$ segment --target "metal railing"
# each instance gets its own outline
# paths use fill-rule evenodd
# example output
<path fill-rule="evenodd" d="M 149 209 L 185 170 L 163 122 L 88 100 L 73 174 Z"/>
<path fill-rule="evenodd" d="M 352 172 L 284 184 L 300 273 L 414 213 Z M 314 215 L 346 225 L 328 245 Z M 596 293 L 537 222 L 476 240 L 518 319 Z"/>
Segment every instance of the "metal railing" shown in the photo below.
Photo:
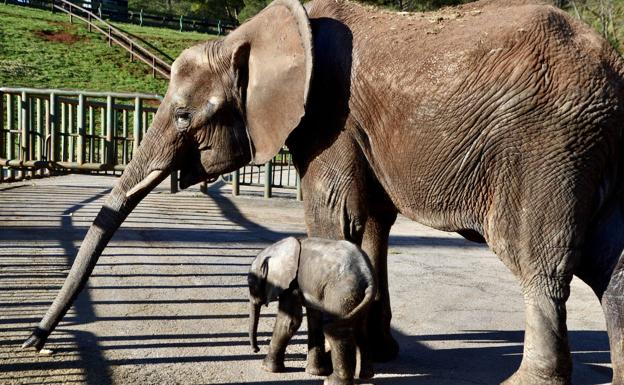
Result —
<path fill-rule="evenodd" d="M 0 87 L 0 182 L 21 180 L 27 178 L 73 172 L 120 174 L 132 158 L 162 99 L 159 95 L 132 93 L 95 92 L 68 90 Z M 282 149 L 278 155 L 262 166 L 249 165 L 220 178 L 231 185 L 233 195 L 240 194 L 240 186 L 264 187 L 264 197 L 272 197 L 274 188 L 296 190 L 298 199 L 301 199 L 300 181 L 287 149 Z M 177 191 L 177 177 L 172 176 L 172 192 Z"/>
<path fill-rule="evenodd" d="M 95 30 L 105 36 L 110 47 L 114 43 L 130 53 L 130 60 L 138 59 L 151 67 L 154 78 L 158 74 L 167 79 L 170 78 L 171 65 L 167 62 L 146 48 L 135 39 L 131 37 L 91 11 L 69 1 L 65 0 L 38 0 L 32 4 L 28 4 L 30 6 L 37 4 L 47 7 L 53 11 L 58 10 L 68 14 L 71 22 L 76 18 L 81 20 L 86 23 L 89 31 Z M 27 5 L 27 4 L 16 0 L 5 0 L 5 3 L 16 5 Z"/>
<path fill-rule="evenodd" d="M 157 95 L 130 93 L 93 92 L 64 90 L 1 87 L 0 92 L 0 166 L 9 168 L 6 176 L 10 179 L 20 179 L 57 171 L 83 171 L 106 172 L 122 171 L 136 149 L 144 132 L 148 128 L 162 98 Z M 0 178 L 5 177 L 4 173 L 0 171 Z"/>

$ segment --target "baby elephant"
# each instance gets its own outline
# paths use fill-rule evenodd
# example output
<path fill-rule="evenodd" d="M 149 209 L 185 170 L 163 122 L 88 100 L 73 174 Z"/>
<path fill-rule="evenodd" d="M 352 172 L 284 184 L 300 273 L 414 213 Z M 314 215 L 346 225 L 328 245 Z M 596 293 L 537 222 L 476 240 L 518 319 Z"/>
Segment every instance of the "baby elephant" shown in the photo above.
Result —
<path fill-rule="evenodd" d="M 308 325 L 308 363 L 306 369 L 308 373 L 318 375 L 330 375 L 323 384 L 342 385 L 353 384 L 356 365 L 356 347 L 360 354 L 360 379 L 373 377 L 372 363 L 363 328 L 365 317 L 376 290 L 373 274 L 368 259 L 358 247 L 346 241 L 338 241 L 314 238 L 300 240 L 290 237 L 276 243 L 262 251 L 252 263 L 248 278 L 250 294 L 250 340 L 253 350 L 257 353 L 257 329 L 261 306 L 279 298 L 278 312 L 268 353 L 263 362 L 263 368 L 272 372 L 284 371 L 284 359 L 286 346 L 301 324 L 302 316 L 302 305 L 306 306 Z M 329 341 L 332 368 L 326 364 L 324 336 Z"/>

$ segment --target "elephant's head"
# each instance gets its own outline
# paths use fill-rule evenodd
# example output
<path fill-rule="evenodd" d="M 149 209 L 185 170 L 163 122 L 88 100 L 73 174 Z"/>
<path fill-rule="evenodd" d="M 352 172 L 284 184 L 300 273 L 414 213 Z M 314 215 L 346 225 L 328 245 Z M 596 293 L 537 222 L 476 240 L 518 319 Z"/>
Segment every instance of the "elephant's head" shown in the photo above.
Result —
<path fill-rule="evenodd" d="M 224 38 L 195 46 L 184 51 L 173 64 L 168 90 L 141 145 L 99 212 L 82 243 L 79 253 L 59 294 L 34 333 L 23 345 L 40 349 L 48 336 L 69 308 L 76 296 L 85 284 L 99 256 L 116 230 L 140 201 L 172 171 L 180 170 L 182 188 L 236 169 L 251 161 L 258 164 L 264 163 L 277 153 L 290 133 L 299 123 L 304 114 L 312 68 L 312 41 L 309 21 L 304 9 L 297 0 L 276 0 L 260 13 Z"/>
<path fill-rule="evenodd" d="M 277 299 L 283 291 L 290 288 L 297 276 L 301 246 L 299 241 L 293 237 L 289 237 L 270 246 L 262 251 L 252 263 L 248 277 L 248 282 L 250 294 L 250 321 L 249 330 L 250 342 L 254 352 L 260 351 L 257 344 L 257 330 L 261 306 Z"/>

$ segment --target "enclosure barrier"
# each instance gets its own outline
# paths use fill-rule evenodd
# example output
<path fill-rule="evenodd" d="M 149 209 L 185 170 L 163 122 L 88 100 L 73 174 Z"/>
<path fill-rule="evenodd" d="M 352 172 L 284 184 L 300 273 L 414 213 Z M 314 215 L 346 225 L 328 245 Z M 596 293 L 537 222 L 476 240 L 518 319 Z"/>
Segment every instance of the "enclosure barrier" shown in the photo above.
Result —
<path fill-rule="evenodd" d="M 158 95 L 131 93 L 93 92 L 68 90 L 0 87 L 0 182 L 72 172 L 82 172 L 96 174 L 120 174 L 133 156 L 145 132 L 149 128 L 162 97 Z M 272 197 L 275 188 L 297 190 L 297 197 L 301 199 L 300 181 L 292 162 L 292 158 L 288 150 L 282 149 L 276 157 L 262 166 L 249 165 L 221 178 L 224 182 L 232 184 L 232 194 L 239 195 L 241 186 L 264 186 L 264 197 Z M 177 191 L 177 175 L 172 175 L 172 192 Z"/>
<path fill-rule="evenodd" d="M 113 4 L 106 2 L 101 2 L 97 3 L 84 1 L 79 1 L 73 0 L 72 3 L 85 9 L 96 15 L 100 18 L 118 22 L 135 24 L 141 26 L 150 26 L 154 27 L 174 29 L 182 31 L 194 31 L 222 35 L 236 28 L 238 24 L 235 19 L 224 20 L 220 19 L 204 18 L 198 18 L 164 13 L 144 12 L 143 9 L 135 10 L 117 7 Z M 9 4 L 41 9 L 49 9 L 53 11 L 59 8 L 54 5 L 57 0 L 0 0 L 5 4 Z"/>

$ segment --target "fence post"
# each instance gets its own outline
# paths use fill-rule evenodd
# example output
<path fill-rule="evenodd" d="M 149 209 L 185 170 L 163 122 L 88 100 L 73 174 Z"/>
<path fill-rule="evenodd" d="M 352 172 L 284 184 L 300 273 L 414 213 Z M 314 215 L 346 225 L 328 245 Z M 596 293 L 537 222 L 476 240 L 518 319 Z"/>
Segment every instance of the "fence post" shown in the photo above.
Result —
<path fill-rule="evenodd" d="M 21 146 L 20 160 L 25 161 L 29 160 L 30 156 L 29 147 L 29 118 L 30 114 L 28 106 L 28 96 L 24 90 L 21 94 L 21 98 L 18 99 L 20 115 L 20 124 L 21 134 L 20 138 Z M 20 171 L 21 177 L 25 178 L 27 173 L 25 169 Z"/>
<path fill-rule="evenodd" d="M 88 162 L 92 163 L 95 162 L 95 145 L 96 141 L 95 130 L 95 110 L 93 106 L 88 106 L 89 115 L 88 123 L 90 140 L 89 141 L 89 153 Z"/>
<path fill-rule="evenodd" d="M 54 13 L 55 13 L 55 0 L 52 0 L 51 3 L 51 12 Z M 6 4 L 6 0 L 5 0 L 5 4 Z"/>
<path fill-rule="evenodd" d="M 50 95 L 49 104 L 49 111 L 50 115 L 49 119 L 50 123 L 50 147 L 49 160 L 53 162 L 57 162 L 57 150 L 56 152 L 57 144 L 58 117 L 57 98 L 55 93 L 53 91 Z"/>
<path fill-rule="evenodd" d="M 4 122 L 4 94 L 1 90 L 0 93 L 0 156 L 2 152 L 4 147 L 4 135 L 5 137 L 4 131 L 3 133 L 5 127 Z M 1 184 L 4 180 L 4 169 L 0 164 L 0 182 Z"/>
<path fill-rule="evenodd" d="M 37 97 L 35 101 L 36 132 L 36 139 L 35 145 L 32 146 L 33 150 L 35 153 L 35 160 L 43 160 L 43 149 L 45 145 L 45 135 L 42 122 L 42 111 L 43 107 L 41 98 Z M 34 172 L 39 175 L 43 177 L 43 169 L 35 169 Z"/>
<path fill-rule="evenodd" d="M 142 28 L 143 24 L 143 9 L 141 9 L 140 12 L 139 17 L 140 15 L 140 24 L 139 24 Z"/>
<path fill-rule="evenodd" d="M 178 192 L 178 172 L 179 171 L 175 170 L 171 173 L 170 178 L 170 193 L 173 194 Z"/>
<path fill-rule="evenodd" d="M 13 95 L 9 93 L 7 95 L 7 104 L 6 108 L 7 110 L 7 126 L 6 124 L 7 132 L 6 151 L 6 155 L 7 159 L 12 160 L 14 156 L 13 148 L 14 150 L 14 144 L 13 133 L 10 131 L 13 130 Z M 9 168 L 8 177 L 12 179 L 16 176 L 13 169 Z"/>
<path fill-rule="evenodd" d="M 88 23 L 87 21 L 88 27 L 88 31 L 91 32 L 92 32 L 91 19 L 91 13 L 88 13 L 87 17 L 88 19 Z"/>
<path fill-rule="evenodd" d="M 132 153 L 134 157 L 138 149 L 140 143 L 141 137 L 141 124 L 142 106 L 142 102 L 140 97 L 136 97 L 135 100 L 134 116 L 133 131 L 133 151 Z"/>
<path fill-rule="evenodd" d="M 152 58 L 152 75 L 154 79 L 156 77 L 155 72 L 155 59 L 153 55 Z"/>
<path fill-rule="evenodd" d="M 68 155 L 68 162 L 74 162 L 75 154 L 75 142 L 76 142 L 74 134 L 75 134 L 74 119 L 74 105 L 68 102 L 67 104 L 67 128 L 66 133 L 67 131 Z"/>
<path fill-rule="evenodd" d="M 296 185 L 296 198 L 298 201 L 302 201 L 303 199 L 302 189 L 301 184 L 301 179 L 299 174 L 297 172 Z"/>
<path fill-rule="evenodd" d="M 21 155 L 21 160 L 25 161 L 28 160 L 30 155 L 29 150 L 29 122 L 28 95 L 23 91 L 19 102 L 21 114 L 21 148 L 22 146 Z"/>
<path fill-rule="evenodd" d="M 183 15 L 180 15 L 179 24 L 179 32 L 182 32 L 183 30 Z"/>
<path fill-rule="evenodd" d="M 238 196 L 240 192 L 239 177 L 240 172 L 238 169 L 232 172 L 232 195 L 237 196 Z"/>
<path fill-rule="evenodd" d="M 272 159 L 265 163 L 265 170 L 264 191 L 264 196 L 265 198 L 269 198 L 271 197 L 272 189 Z"/>
<path fill-rule="evenodd" d="M 79 165 L 84 164 L 85 160 L 85 136 L 86 132 L 85 125 L 85 96 L 81 92 L 78 96 L 77 127 L 78 131 L 77 154 L 77 161 Z"/>
<path fill-rule="evenodd" d="M 109 25 L 108 30 L 108 44 L 110 48 L 112 45 L 111 32 L 111 28 Z"/>
<path fill-rule="evenodd" d="M 133 50 L 133 43 L 134 42 L 130 41 L 130 61 L 133 61 L 134 57 Z"/>
<path fill-rule="evenodd" d="M 112 166 L 113 164 L 114 145 L 113 140 L 114 123 L 113 116 L 113 105 L 114 101 L 112 96 L 108 94 L 106 104 L 106 159 L 105 163 Z"/>
<path fill-rule="evenodd" d="M 4 131 L 5 127 L 4 120 L 4 94 L 1 90 L 0 93 L 0 156 L 5 146 L 4 143 L 4 139 L 5 135 L 3 131 Z M 0 179 L 3 175 L 1 169 L 0 172 Z"/>

